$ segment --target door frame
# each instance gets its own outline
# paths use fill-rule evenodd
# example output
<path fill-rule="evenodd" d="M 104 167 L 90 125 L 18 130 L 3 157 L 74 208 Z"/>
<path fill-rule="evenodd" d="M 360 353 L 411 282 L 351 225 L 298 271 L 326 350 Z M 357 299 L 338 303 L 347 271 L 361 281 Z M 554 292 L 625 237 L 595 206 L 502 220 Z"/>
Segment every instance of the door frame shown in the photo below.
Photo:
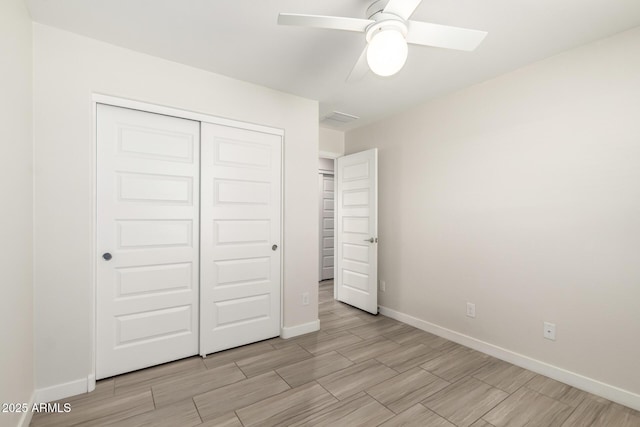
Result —
<path fill-rule="evenodd" d="M 92 193 L 91 244 L 91 252 L 92 256 L 90 289 L 91 309 L 90 347 L 90 373 L 87 378 L 87 392 L 94 391 L 96 384 L 97 328 L 97 264 L 99 260 L 97 245 L 97 204 L 98 200 L 97 183 L 97 104 L 102 104 L 196 121 L 249 130 L 280 136 L 281 140 L 281 178 L 280 183 L 281 189 L 280 224 L 280 242 L 284 242 L 284 208 L 285 204 L 284 181 L 285 135 L 284 129 L 266 126 L 254 123 L 214 116 L 206 114 L 140 101 L 92 92 L 92 135 L 91 156 L 92 160 L 91 169 Z M 284 260 L 287 249 L 281 244 L 282 251 L 280 261 L 280 332 L 282 335 L 283 325 L 284 301 Z"/>

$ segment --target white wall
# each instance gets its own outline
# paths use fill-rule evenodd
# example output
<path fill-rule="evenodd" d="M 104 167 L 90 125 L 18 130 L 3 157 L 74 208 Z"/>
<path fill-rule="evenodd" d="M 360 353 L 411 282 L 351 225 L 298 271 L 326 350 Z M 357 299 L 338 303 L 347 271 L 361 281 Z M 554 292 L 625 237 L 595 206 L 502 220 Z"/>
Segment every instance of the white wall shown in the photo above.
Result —
<path fill-rule="evenodd" d="M 33 224 L 32 201 L 33 196 L 32 91 L 32 41 L 30 17 L 23 0 L 5 0 L 0 3 L 0 56 L 2 63 L 0 71 L 0 192 L 2 203 L 0 210 L 0 265 L 2 294 L 0 300 L 0 402 L 29 402 L 34 391 L 33 338 L 32 229 Z M 17 425 L 21 414 L 0 413 L 0 426 Z"/>
<path fill-rule="evenodd" d="M 318 102 L 293 96 L 103 43 L 39 24 L 34 24 L 35 188 L 35 279 L 36 351 L 40 356 L 35 363 L 38 389 L 84 379 L 90 372 L 91 301 L 92 235 L 92 93 L 97 92 L 285 129 L 284 224 L 284 323 L 288 327 L 317 321 L 317 291 L 318 249 L 317 208 Z M 301 306 L 302 292 L 309 292 L 312 297 L 309 306 Z"/>
<path fill-rule="evenodd" d="M 343 156 L 345 151 L 345 134 L 344 132 L 332 129 L 319 127 L 319 147 L 320 155 L 332 158 Z"/>
<path fill-rule="evenodd" d="M 640 54 L 640 27 L 630 31 L 567 52 L 415 108 L 345 135 L 348 154 L 372 147 L 379 147 L 380 183 L 380 279 L 386 280 L 386 292 L 380 294 L 380 305 L 634 393 L 635 404 L 640 406 L 640 308 Z M 557 323 L 557 342 L 542 338 L 543 320 Z M 477 318 L 464 317 L 466 301 L 476 303 Z"/>

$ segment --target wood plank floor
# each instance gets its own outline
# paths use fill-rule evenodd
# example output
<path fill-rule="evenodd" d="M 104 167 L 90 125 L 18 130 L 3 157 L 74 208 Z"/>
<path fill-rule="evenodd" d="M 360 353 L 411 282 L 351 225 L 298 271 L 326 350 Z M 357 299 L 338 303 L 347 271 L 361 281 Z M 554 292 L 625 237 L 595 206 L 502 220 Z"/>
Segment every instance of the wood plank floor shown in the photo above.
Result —
<path fill-rule="evenodd" d="M 287 340 L 277 338 L 211 355 L 205 359 L 194 357 L 100 381 L 94 392 L 61 400 L 72 404 L 72 412 L 64 414 L 34 414 L 32 426 L 223 426 L 365 426 L 554 427 L 580 427 L 597 426 L 640 427 L 640 413 L 603 399 L 382 316 L 373 316 L 333 300 L 332 281 L 320 284 L 320 310 L 321 331 Z"/>

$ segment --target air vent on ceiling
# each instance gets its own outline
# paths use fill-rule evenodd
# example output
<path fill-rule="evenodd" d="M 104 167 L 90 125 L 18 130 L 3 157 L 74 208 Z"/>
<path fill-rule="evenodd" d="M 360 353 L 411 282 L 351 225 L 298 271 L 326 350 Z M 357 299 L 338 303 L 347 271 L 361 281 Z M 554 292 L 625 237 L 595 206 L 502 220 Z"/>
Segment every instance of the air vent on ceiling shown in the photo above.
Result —
<path fill-rule="evenodd" d="M 326 125 L 339 127 L 356 120 L 360 118 L 359 117 L 352 115 L 336 111 L 324 117 L 320 121 L 321 123 Z"/>

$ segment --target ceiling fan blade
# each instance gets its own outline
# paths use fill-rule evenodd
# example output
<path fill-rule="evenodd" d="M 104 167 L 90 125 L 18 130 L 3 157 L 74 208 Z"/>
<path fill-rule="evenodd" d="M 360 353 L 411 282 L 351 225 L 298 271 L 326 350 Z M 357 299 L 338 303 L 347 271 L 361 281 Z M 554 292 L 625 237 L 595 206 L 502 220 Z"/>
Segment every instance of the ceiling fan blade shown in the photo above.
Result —
<path fill-rule="evenodd" d="M 404 19 L 404 20 L 408 20 L 414 12 L 422 0 L 390 0 L 384 9 L 384 13 L 391 13 L 396 15 Z"/>
<path fill-rule="evenodd" d="M 278 19 L 278 25 L 289 25 L 341 30 L 349 31 L 364 32 L 366 29 L 373 21 L 365 19 L 359 19 L 355 18 L 298 14 L 280 13 Z"/>
<path fill-rule="evenodd" d="M 488 32 L 482 31 L 455 27 L 423 22 L 412 21 L 408 21 L 408 32 L 406 38 L 407 42 L 414 44 L 467 51 L 473 51 L 483 40 Z"/>
<path fill-rule="evenodd" d="M 357 81 L 361 79 L 366 75 L 369 70 L 369 68 L 366 57 L 367 49 L 366 45 L 359 58 L 354 65 L 346 81 L 349 82 L 353 82 Z"/>

